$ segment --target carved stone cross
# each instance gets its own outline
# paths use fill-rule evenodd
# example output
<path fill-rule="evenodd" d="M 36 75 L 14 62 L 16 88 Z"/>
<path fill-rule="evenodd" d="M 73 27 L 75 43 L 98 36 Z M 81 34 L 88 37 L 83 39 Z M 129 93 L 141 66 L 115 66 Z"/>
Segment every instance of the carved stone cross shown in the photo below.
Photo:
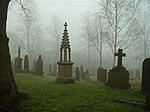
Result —
<path fill-rule="evenodd" d="M 122 49 L 118 49 L 118 53 L 115 53 L 115 56 L 118 56 L 118 65 L 116 66 L 120 66 L 118 67 L 122 66 L 122 57 L 125 57 L 126 56 L 125 52 L 124 54 Z"/>

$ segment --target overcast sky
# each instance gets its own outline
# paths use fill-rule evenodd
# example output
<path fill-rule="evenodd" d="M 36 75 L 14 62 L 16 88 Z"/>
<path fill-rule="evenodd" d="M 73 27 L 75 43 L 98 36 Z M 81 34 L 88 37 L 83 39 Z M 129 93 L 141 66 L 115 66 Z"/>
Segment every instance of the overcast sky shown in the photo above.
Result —
<path fill-rule="evenodd" d="M 93 7 L 95 3 L 94 0 L 34 0 L 37 5 L 38 9 L 40 23 L 43 31 L 47 28 L 51 20 L 50 20 L 54 14 L 58 15 L 60 19 L 63 23 L 66 22 L 68 23 L 69 37 L 70 35 L 71 45 L 74 47 L 79 45 L 81 29 L 81 23 L 82 15 L 89 10 L 91 10 Z M 10 31 L 14 32 L 15 31 L 18 24 L 17 21 L 17 11 L 18 11 L 17 7 L 13 6 L 10 11 L 9 9 L 8 18 L 7 30 Z"/>

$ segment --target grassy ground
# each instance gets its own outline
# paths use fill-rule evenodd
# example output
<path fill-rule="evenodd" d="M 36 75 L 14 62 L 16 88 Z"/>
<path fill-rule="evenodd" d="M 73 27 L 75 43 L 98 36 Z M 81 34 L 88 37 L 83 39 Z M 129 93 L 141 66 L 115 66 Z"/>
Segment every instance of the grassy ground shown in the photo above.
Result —
<path fill-rule="evenodd" d="M 16 108 L 16 112 L 69 112 L 149 112 L 139 107 L 132 106 L 125 104 L 116 103 L 112 101 L 112 98 L 121 98 L 136 101 L 144 102 L 144 97 L 141 93 L 137 92 L 140 90 L 140 83 L 138 82 L 130 82 L 132 83 L 131 90 L 122 90 L 105 86 L 101 83 L 95 82 L 77 82 L 74 84 L 70 84 L 66 85 L 62 84 L 57 84 L 53 82 L 55 82 L 55 78 L 50 76 L 42 77 L 37 76 L 30 74 L 15 74 L 15 78 L 20 92 L 27 93 L 29 97 L 19 103 Z"/>

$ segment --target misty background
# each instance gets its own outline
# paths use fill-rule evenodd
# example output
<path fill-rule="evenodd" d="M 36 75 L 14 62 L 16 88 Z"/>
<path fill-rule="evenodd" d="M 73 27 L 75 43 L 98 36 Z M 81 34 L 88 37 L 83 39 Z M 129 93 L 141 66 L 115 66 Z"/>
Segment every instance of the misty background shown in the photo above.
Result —
<path fill-rule="evenodd" d="M 10 48 L 11 58 L 13 62 L 16 56 L 17 58 L 18 52 L 18 47 L 21 46 L 21 55 L 22 59 L 27 53 L 29 55 L 30 63 L 30 69 L 32 69 L 32 64 L 34 59 L 37 60 L 39 54 L 41 54 L 44 62 L 44 71 L 47 72 L 49 64 L 55 63 L 59 61 L 59 50 L 63 33 L 64 27 L 64 23 L 67 22 L 68 24 L 68 30 L 71 48 L 72 58 L 72 62 L 74 62 L 74 67 L 79 67 L 82 63 L 85 69 L 91 68 L 90 69 L 94 68 L 96 70 L 100 65 L 100 58 L 99 53 L 96 48 L 92 40 L 92 39 L 98 31 L 96 29 L 91 31 L 95 31 L 92 35 L 90 39 L 86 38 L 85 36 L 87 25 L 85 20 L 89 20 L 89 29 L 93 29 L 93 26 L 96 25 L 94 15 L 100 12 L 101 10 L 98 0 L 33 0 L 25 0 L 24 6 L 30 9 L 30 11 L 24 12 L 20 10 L 20 6 L 15 3 L 11 2 L 9 9 L 7 27 L 7 33 L 10 40 L 9 44 Z M 131 44 L 127 49 L 123 47 L 117 47 L 124 49 L 123 53 L 126 53 L 126 57 L 123 60 L 123 64 L 129 71 L 132 70 L 136 71 L 137 69 L 141 70 L 142 66 L 142 62 L 145 58 L 149 57 L 150 53 L 149 48 L 150 50 L 150 36 L 149 38 L 150 33 L 149 29 L 150 25 L 150 15 L 149 6 L 143 3 L 143 4 L 139 6 L 137 12 L 134 16 L 136 23 L 134 31 L 134 40 L 129 40 Z M 102 67 L 110 70 L 113 66 L 113 55 L 107 39 L 108 35 L 105 35 L 103 46 L 102 59 Z M 103 20 L 101 25 L 105 27 L 107 26 Z M 106 31 L 105 34 L 109 34 Z"/>

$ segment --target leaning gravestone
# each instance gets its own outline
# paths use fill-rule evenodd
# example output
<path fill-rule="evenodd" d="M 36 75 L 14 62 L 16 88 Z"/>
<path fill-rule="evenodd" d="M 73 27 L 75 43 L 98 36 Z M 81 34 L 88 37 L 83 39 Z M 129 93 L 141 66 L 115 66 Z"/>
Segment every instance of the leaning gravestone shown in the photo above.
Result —
<path fill-rule="evenodd" d="M 97 69 L 97 80 L 103 82 L 107 82 L 107 69 L 102 69 L 104 68 L 100 67 Z"/>
<path fill-rule="evenodd" d="M 115 56 L 118 56 L 118 65 L 114 68 L 111 70 L 110 70 L 108 78 L 108 83 L 106 84 L 112 87 L 123 89 L 128 89 L 130 88 L 129 79 L 129 72 L 124 68 L 126 67 L 123 67 L 122 63 L 122 59 L 123 55 L 124 57 L 126 56 L 125 52 L 124 54 L 122 49 L 118 49 L 118 53 L 115 53 Z"/>
<path fill-rule="evenodd" d="M 146 97 L 145 102 L 147 108 L 150 108 L 150 58 L 146 58 L 148 59 L 145 59 L 143 63 L 142 74 L 142 89 L 141 87 L 142 92 L 144 92 Z"/>
<path fill-rule="evenodd" d="M 25 55 L 24 62 L 24 71 L 25 73 L 29 73 L 29 62 L 28 55 Z"/>
<path fill-rule="evenodd" d="M 39 75 L 43 75 L 43 61 L 41 55 L 39 55 L 38 60 L 36 62 L 36 74 Z"/>
<path fill-rule="evenodd" d="M 75 79 L 76 81 L 80 81 L 80 74 L 79 67 L 76 67 L 75 74 Z"/>

